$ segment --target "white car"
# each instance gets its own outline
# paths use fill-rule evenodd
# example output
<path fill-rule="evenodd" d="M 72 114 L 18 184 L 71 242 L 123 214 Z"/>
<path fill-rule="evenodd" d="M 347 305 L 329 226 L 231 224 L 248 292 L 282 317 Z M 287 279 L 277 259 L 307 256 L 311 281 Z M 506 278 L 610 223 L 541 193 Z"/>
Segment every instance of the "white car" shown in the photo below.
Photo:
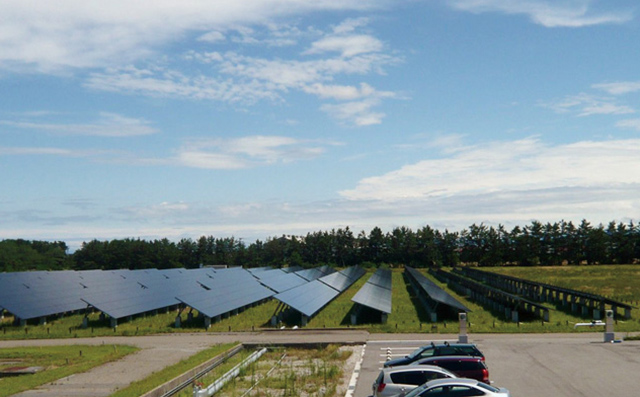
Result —
<path fill-rule="evenodd" d="M 429 381 L 436 379 L 455 378 L 456 374 L 446 369 L 432 365 L 406 365 L 394 367 L 383 368 L 378 376 L 372 386 L 373 392 L 373 397 L 389 397 L 398 395 L 401 396 L 419 386 Z"/>
<path fill-rule="evenodd" d="M 414 389 L 407 393 L 405 397 L 469 397 L 474 396 L 497 397 L 510 397 L 510 392 L 504 388 L 497 388 L 474 379 L 464 378 L 454 378 L 452 379 L 440 379 L 431 381 Z"/>

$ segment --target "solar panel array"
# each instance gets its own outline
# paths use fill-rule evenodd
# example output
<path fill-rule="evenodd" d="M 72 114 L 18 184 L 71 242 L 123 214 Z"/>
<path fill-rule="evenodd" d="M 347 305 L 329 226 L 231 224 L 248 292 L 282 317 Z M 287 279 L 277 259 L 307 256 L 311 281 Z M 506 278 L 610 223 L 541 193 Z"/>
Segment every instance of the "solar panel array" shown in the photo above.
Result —
<path fill-rule="evenodd" d="M 336 289 L 332 288 L 318 280 L 314 280 L 304 285 L 286 291 L 277 295 L 273 296 L 280 301 L 308 317 L 312 317 L 323 307 L 339 295 L 339 293 Z"/>
<path fill-rule="evenodd" d="M 390 314 L 392 309 L 391 270 L 379 268 L 367 281 L 352 299 L 352 301 L 359 304 L 379 311 L 385 313 Z"/>
<path fill-rule="evenodd" d="M 469 312 L 472 311 L 458 301 L 438 286 L 417 270 L 406 265 L 405 269 L 430 299 L 436 302 L 441 303 L 464 312 Z"/>
<path fill-rule="evenodd" d="M 361 267 L 351 267 L 336 273 L 330 267 L 322 267 L 312 274 L 324 273 L 328 273 L 324 276 L 318 277 L 307 283 L 280 293 L 274 296 L 278 300 L 308 317 L 312 317 L 325 306 L 360 278 L 365 272 Z M 307 277 L 312 273 L 306 270 L 295 272 L 295 274 Z"/>
<path fill-rule="evenodd" d="M 0 307 L 14 315 L 19 320 L 38 318 L 45 319 L 49 316 L 86 309 L 92 307 L 114 319 L 119 319 L 184 304 L 211 318 L 219 316 L 297 288 L 308 286 L 303 295 L 312 295 L 317 302 L 324 302 L 316 309 L 317 303 L 308 302 L 303 309 L 316 311 L 358 279 L 364 271 L 356 267 L 339 272 L 327 266 L 305 270 L 297 267 L 279 269 L 265 268 L 245 269 L 241 268 L 219 269 L 181 269 L 106 270 L 0 273 Z"/>
<path fill-rule="evenodd" d="M 280 293 L 304 284 L 309 282 L 295 273 L 288 273 L 280 269 L 275 269 L 255 274 L 254 275 L 261 284 L 278 293 Z"/>
<path fill-rule="evenodd" d="M 177 299 L 190 307 L 194 308 L 207 317 L 214 318 L 260 301 L 273 296 L 274 292 L 261 285 L 249 272 L 243 271 L 233 271 L 234 269 L 218 271 L 213 277 L 202 282 L 203 289 L 196 290 L 182 294 L 177 296 Z"/>

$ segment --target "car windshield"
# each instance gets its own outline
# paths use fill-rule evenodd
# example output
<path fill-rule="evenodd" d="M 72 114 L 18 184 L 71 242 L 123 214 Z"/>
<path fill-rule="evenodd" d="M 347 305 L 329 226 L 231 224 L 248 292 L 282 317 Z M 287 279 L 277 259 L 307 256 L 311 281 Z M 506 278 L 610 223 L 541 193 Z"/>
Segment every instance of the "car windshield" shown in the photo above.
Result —
<path fill-rule="evenodd" d="M 426 383 L 413 389 L 407 393 L 406 393 L 404 397 L 415 397 L 417 396 L 427 388 Z"/>
<path fill-rule="evenodd" d="M 499 389 L 482 382 L 478 382 L 477 386 L 481 388 L 483 388 L 492 392 L 496 393 L 500 391 Z"/>
<path fill-rule="evenodd" d="M 425 347 L 421 347 L 414 351 L 406 357 L 413 358 L 417 357 L 426 349 Z"/>

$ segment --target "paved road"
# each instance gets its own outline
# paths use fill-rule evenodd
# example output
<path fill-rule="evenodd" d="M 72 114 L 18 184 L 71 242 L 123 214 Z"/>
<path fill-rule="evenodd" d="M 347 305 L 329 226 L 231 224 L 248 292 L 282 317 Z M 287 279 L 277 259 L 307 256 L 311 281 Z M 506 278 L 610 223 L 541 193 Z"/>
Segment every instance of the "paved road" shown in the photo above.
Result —
<path fill-rule="evenodd" d="M 541 396 L 592 397 L 601 396 L 640 397 L 640 340 L 613 344 L 603 342 L 602 333 L 583 333 L 578 334 L 514 334 L 470 335 L 470 341 L 476 343 L 485 354 L 491 377 L 496 385 L 510 388 L 513 397 L 537 397 Z M 53 397 L 62 396 L 76 396 L 97 397 L 107 396 L 115 390 L 217 343 L 235 342 L 272 343 L 348 343 L 367 344 L 353 397 L 367 397 L 371 395 L 371 385 L 390 347 L 392 354 L 405 354 L 408 350 L 431 341 L 434 336 L 438 340 L 457 340 L 457 335 L 407 334 L 372 334 L 362 331 L 295 330 L 247 333 L 193 334 L 179 334 L 137 337 L 116 337 L 66 340 L 0 341 L 0 347 L 61 344 L 129 344 L 141 347 L 141 351 L 122 360 L 102 366 L 84 374 L 78 374 L 40 389 L 20 394 L 21 397 L 44 395 Z"/>

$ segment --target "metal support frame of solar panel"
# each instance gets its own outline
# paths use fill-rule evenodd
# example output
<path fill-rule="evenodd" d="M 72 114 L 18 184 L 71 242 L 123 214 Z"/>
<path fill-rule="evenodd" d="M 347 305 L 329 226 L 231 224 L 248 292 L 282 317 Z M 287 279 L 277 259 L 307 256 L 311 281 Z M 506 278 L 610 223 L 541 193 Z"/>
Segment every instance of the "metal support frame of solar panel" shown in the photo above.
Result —
<path fill-rule="evenodd" d="M 308 281 L 294 273 L 287 273 L 280 269 L 273 269 L 273 270 L 262 272 L 254 276 L 258 279 L 260 283 L 269 288 L 277 293 L 280 293 L 304 284 L 308 283 Z"/>
<path fill-rule="evenodd" d="M 630 318 L 630 311 L 636 307 L 628 304 L 610 299 L 603 296 L 544 283 L 541 283 L 512 276 L 503 275 L 476 269 L 464 268 L 456 268 L 456 271 L 459 271 L 470 277 L 484 281 L 495 287 L 505 289 L 513 293 L 523 292 L 526 297 L 537 300 L 541 294 L 538 289 L 546 289 L 550 291 L 554 291 L 580 298 L 586 301 L 597 302 L 603 306 L 607 304 L 613 307 L 619 307 L 624 308 L 627 312 L 626 316 Z M 518 283 L 527 288 L 515 288 L 509 289 L 510 285 L 506 284 L 506 289 L 503 281 L 501 284 L 500 280 L 506 280 Z"/>
<path fill-rule="evenodd" d="M 356 303 L 390 315 L 392 308 L 391 271 L 388 269 L 384 269 L 380 268 L 371 276 L 363 286 L 354 296 L 351 300 Z"/>
<path fill-rule="evenodd" d="M 525 311 L 548 322 L 550 309 L 542 305 L 513 294 L 508 293 L 504 291 L 463 277 L 458 274 L 446 272 L 440 269 L 432 273 L 439 279 L 447 283 L 449 287 L 458 292 L 468 294 L 470 299 L 477 302 L 482 305 L 494 310 L 498 307 L 508 308 L 510 312 L 518 312 Z M 513 316 L 504 314 L 509 319 L 513 319 Z"/>
<path fill-rule="evenodd" d="M 436 303 L 442 303 L 454 309 L 464 312 L 468 312 L 472 311 L 465 306 L 445 291 L 438 286 L 417 270 L 408 266 L 405 266 L 405 270 L 410 276 L 419 286 L 429 299 Z"/>
<path fill-rule="evenodd" d="M 313 280 L 306 284 L 275 295 L 274 298 L 287 305 L 297 311 L 308 317 L 312 317 L 320 310 L 340 294 L 336 289 L 332 288 L 318 280 Z"/>

